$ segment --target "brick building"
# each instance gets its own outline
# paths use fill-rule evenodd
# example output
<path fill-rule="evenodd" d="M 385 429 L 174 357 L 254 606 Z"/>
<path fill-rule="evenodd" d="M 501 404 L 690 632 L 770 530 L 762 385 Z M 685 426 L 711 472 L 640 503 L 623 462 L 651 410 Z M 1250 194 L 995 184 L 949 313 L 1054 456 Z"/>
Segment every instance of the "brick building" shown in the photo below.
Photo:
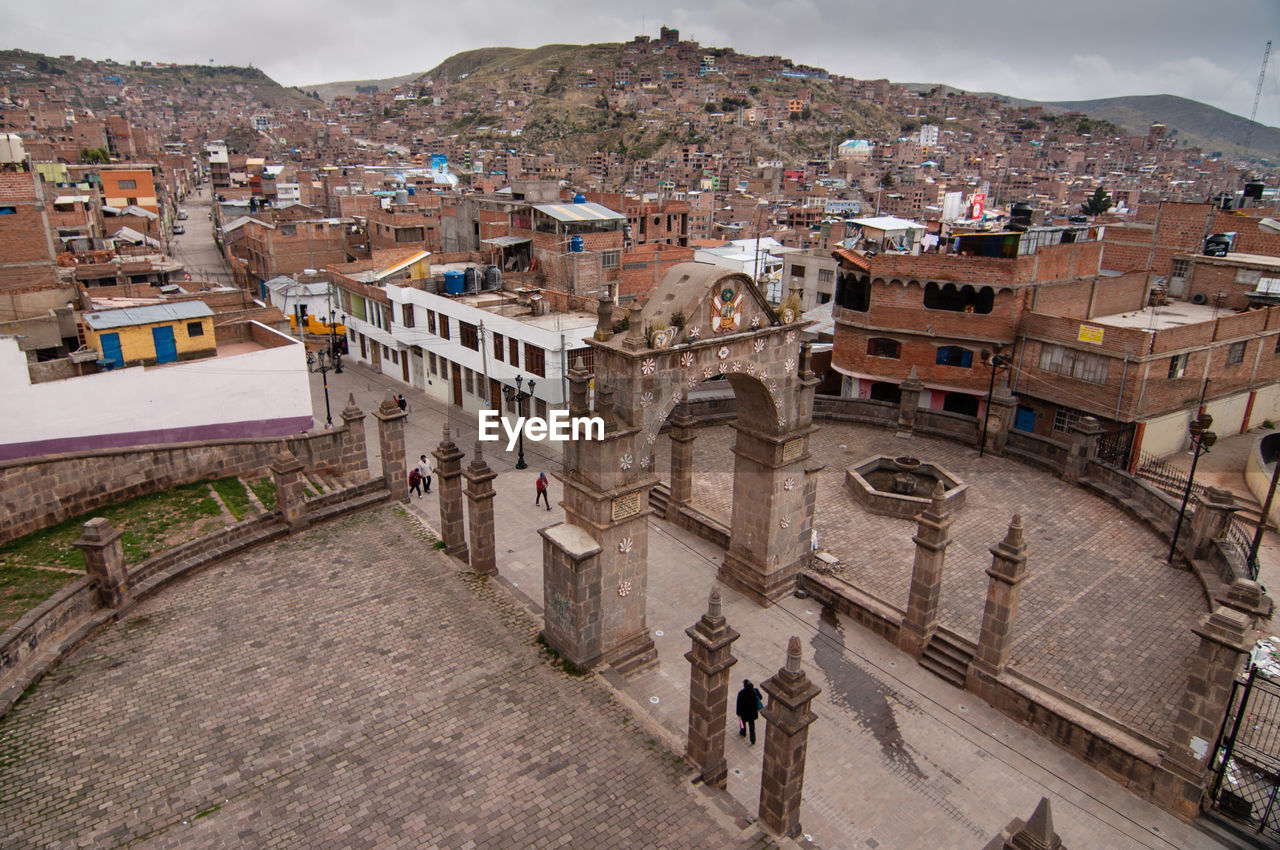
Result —
<path fill-rule="evenodd" d="M 1233 232 L 1232 250 L 1245 253 L 1280 256 L 1280 233 L 1262 225 L 1265 215 L 1259 210 L 1224 211 L 1213 204 L 1162 202 L 1140 206 L 1132 219 L 1107 224 L 1104 240 L 1103 268 L 1121 271 L 1149 269 L 1159 275 L 1170 275 L 1174 255 L 1181 253 L 1200 253 L 1209 235 Z"/>

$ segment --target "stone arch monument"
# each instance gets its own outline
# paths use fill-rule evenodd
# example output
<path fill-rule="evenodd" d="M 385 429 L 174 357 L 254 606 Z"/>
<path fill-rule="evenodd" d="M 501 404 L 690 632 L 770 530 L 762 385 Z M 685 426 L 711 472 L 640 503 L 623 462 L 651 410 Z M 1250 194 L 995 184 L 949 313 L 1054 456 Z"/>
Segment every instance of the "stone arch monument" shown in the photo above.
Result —
<path fill-rule="evenodd" d="M 790 592 L 810 545 L 818 468 L 808 454 L 816 378 L 809 369 L 808 350 L 799 340 L 799 316 L 793 308 L 773 309 L 747 276 L 706 264 L 688 263 L 673 267 L 640 310 L 631 310 L 626 330 L 613 332 L 612 303 L 602 296 L 593 348 L 595 385 L 592 405 L 588 373 L 579 362 L 570 372 L 570 415 L 604 418 L 604 439 L 565 442 L 563 468 L 565 523 L 544 529 L 545 638 L 571 662 L 587 667 L 605 661 L 625 674 L 647 667 L 657 656 L 646 622 L 649 492 L 656 482 L 654 452 L 661 427 L 673 410 L 672 500 L 688 500 L 692 473 L 692 430 L 677 410 L 697 383 L 723 375 L 736 391 L 738 415 L 730 544 L 718 578 L 766 606 Z"/>

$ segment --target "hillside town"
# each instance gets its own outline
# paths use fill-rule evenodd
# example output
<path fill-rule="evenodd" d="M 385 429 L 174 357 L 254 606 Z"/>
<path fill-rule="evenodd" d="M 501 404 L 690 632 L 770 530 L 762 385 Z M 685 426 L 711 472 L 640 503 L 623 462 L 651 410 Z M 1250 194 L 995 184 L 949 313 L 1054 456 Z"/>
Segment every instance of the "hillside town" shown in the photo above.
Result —
<path fill-rule="evenodd" d="M 283 88 L 257 69 L 0 52 L 0 381 L 16 414 L 0 430 L 0 503 L 13 508 L 4 542 L 66 518 L 60 502 L 98 505 L 61 466 L 111 452 L 185 452 L 193 467 L 252 467 L 286 496 L 264 509 L 297 535 L 341 505 L 440 499 L 439 556 L 532 590 L 545 644 L 571 671 L 609 667 L 619 680 L 652 675 L 662 653 L 645 614 L 650 534 L 670 582 L 683 554 L 656 522 L 718 547 L 715 577 L 736 611 L 805 599 L 826 640 L 837 612 L 1001 718 L 1029 728 L 1179 825 L 1236 803 L 1207 788 L 1231 774 L 1213 741 L 1237 703 L 1231 683 L 1271 622 L 1264 534 L 1280 516 L 1265 483 L 1280 447 L 1250 448 L 1249 496 L 1195 481 L 1197 462 L 1220 437 L 1245 439 L 1280 422 L 1280 163 L 1242 144 L 1207 151 L 1190 130 L 1153 122 L 1137 133 L 1090 114 L 947 87 L 850 78 L 784 58 L 703 46 L 668 27 L 621 44 L 470 51 L 401 84 Z M 794 636 L 760 714 L 791 737 L 766 752 L 760 819 L 771 835 L 797 839 L 811 689 Z M 729 642 L 719 590 L 675 605 L 678 616 L 697 616 L 689 693 L 689 729 L 728 686 Z M 911 504 L 868 513 L 911 521 L 902 581 L 877 576 L 895 527 L 846 512 L 913 477 L 927 448 L 946 460 Z M 954 547 L 991 565 L 965 573 L 964 615 L 940 615 L 943 556 L 965 498 L 988 538 Z M 491 485 L 526 474 L 524 435 L 565 496 L 547 527 Z M 524 421 L 597 414 L 602 448 L 537 444 Z M 1053 627 L 1009 638 L 1029 556 L 1057 597 L 1030 609 Z M 1047 805 L 1010 825 L 988 848 L 1059 846 Z M 711 789 L 727 787 L 723 752 L 690 731 L 687 754 Z M 1086 552 L 1046 535 L 1028 557 L 1023 515 L 1062 534 L 1094 535 Z M 1103 645 L 1083 645 L 1089 605 L 1121 622 Z M 500 445 L 463 444 L 494 410 L 507 429 Z M 495 524 L 528 532 L 525 549 L 494 547 Z M 302 486 L 316 468 L 343 481 L 324 497 Z M 1090 655 L 1112 670 L 1143 668 L 1134 679 L 1080 673 Z M 712 452 L 729 474 L 705 483 L 692 470 Z M 989 457 L 1037 476 L 1033 487 L 982 465 Z M 132 467 L 102 492 L 146 493 Z M 1095 556 L 1119 591 L 1096 600 Z M 871 466 L 854 467 L 854 436 L 876 446 Z M 0 679 L 31 656 L 14 636 Z M 434 427 L 430 447 L 408 431 L 413 416 Z M 706 824 L 681 814 L 692 847 Z M 603 594 L 614 608 L 573 620 Z M 13 507 L 43 493 L 44 513 Z M 85 534 L 86 562 L 107 550 Z M 688 680 L 667 655 L 665 680 Z M 400 541 L 390 514 L 372 522 Z M 1079 513 L 1048 520 L 1060 502 Z"/>

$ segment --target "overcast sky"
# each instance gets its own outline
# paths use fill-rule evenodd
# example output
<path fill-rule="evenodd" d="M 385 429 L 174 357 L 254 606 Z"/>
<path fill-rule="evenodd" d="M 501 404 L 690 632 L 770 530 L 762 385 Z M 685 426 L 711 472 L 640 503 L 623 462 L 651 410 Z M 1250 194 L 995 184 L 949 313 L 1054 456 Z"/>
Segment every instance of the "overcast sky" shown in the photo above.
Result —
<path fill-rule="evenodd" d="M 56 55 L 71 53 L 91 58 L 255 65 L 286 86 L 385 77 L 428 70 L 454 53 L 479 47 L 625 41 L 642 32 L 656 37 L 660 24 L 678 28 L 684 38 L 749 54 L 775 54 L 852 77 L 943 83 L 972 91 L 991 91 L 1040 101 L 1167 93 L 1195 99 L 1248 117 L 1267 39 L 1276 38 L 1257 120 L 1280 126 L 1280 0 L 1070 0 L 1066 2 L 974 0 L 959 3 L 930 0 L 736 0 L 621 2 L 613 0 L 465 0 L 446 3 L 403 0 L 363 3 L 343 0 L 230 0 L 194 5 L 137 0 L 54 0 L 36 4 L 8 0 L 0 45 Z"/>

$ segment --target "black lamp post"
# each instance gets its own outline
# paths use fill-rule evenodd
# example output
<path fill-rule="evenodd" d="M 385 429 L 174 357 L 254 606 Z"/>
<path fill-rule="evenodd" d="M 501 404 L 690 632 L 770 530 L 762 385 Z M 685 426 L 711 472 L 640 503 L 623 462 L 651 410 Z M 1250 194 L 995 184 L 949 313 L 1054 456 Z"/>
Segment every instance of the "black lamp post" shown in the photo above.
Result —
<path fill-rule="evenodd" d="M 332 367 L 336 371 L 340 371 L 336 366 L 336 362 L 339 358 L 332 354 L 332 350 L 328 351 L 307 352 L 307 363 L 310 372 L 318 372 L 322 374 L 322 380 L 326 405 L 326 421 L 328 427 L 332 427 L 332 421 L 327 382 L 327 373 Z M 332 366 L 331 361 L 335 361 Z"/>
<path fill-rule="evenodd" d="M 503 391 L 509 404 L 514 403 L 517 409 L 517 413 L 520 417 L 524 417 L 524 402 L 534 394 L 535 380 L 530 379 L 528 392 L 523 391 L 523 376 L 516 376 L 516 387 L 504 386 Z M 524 456 L 523 443 L 523 436 L 524 430 L 522 426 L 519 431 L 518 444 L 518 457 L 515 469 L 527 469 L 527 464 Z"/>
<path fill-rule="evenodd" d="M 1175 527 L 1167 562 L 1172 565 L 1186 509 L 1192 491 L 1196 466 L 1200 457 L 1208 452 L 1210 447 L 1216 442 L 1217 434 L 1209 429 L 1213 421 L 1212 416 L 1207 413 L 1203 413 L 1190 423 L 1189 429 L 1193 459 L 1186 488 Z"/>
<path fill-rule="evenodd" d="M 998 369 L 1007 367 L 1009 362 L 1006 356 L 998 352 L 982 351 L 983 358 L 991 368 L 991 374 L 988 394 L 985 407 L 982 432 L 979 453 L 979 458 L 984 456 L 990 412 L 991 400 L 994 390 L 994 383 L 996 375 Z"/>

